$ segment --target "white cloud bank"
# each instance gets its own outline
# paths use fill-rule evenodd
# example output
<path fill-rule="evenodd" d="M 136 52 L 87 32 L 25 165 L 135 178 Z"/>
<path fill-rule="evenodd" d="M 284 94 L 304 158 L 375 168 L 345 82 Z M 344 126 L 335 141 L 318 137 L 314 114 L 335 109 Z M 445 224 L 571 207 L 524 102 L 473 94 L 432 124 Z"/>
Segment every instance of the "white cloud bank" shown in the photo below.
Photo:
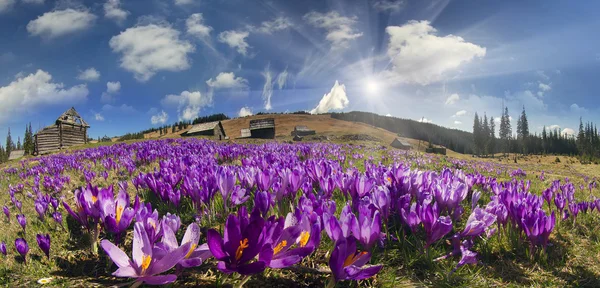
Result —
<path fill-rule="evenodd" d="M 346 93 L 345 85 L 341 84 L 339 84 L 337 80 L 329 93 L 324 95 L 317 106 L 309 112 L 312 114 L 317 114 L 326 113 L 332 110 L 341 110 L 347 107 L 349 103 Z"/>
<path fill-rule="evenodd" d="M 180 120 L 190 121 L 198 117 L 200 113 L 201 109 L 211 104 L 212 100 L 209 96 L 203 95 L 198 91 L 184 91 L 177 95 L 172 94 L 165 96 L 161 102 L 163 106 L 177 107 L 177 112 L 178 110 Z"/>
<path fill-rule="evenodd" d="M 77 77 L 77 79 L 84 81 L 98 81 L 101 75 L 99 71 L 98 71 L 93 67 L 92 67 L 82 71 L 81 71 Z"/>
<path fill-rule="evenodd" d="M 164 124 L 166 123 L 168 119 L 168 115 L 165 111 L 161 111 L 161 112 L 155 115 L 151 116 L 151 123 L 154 125 L 160 124 Z"/>
<path fill-rule="evenodd" d="M 101 102 L 106 103 L 110 103 L 115 101 L 114 96 L 119 93 L 119 92 L 121 88 L 121 84 L 118 80 L 117 82 L 107 82 L 106 87 L 107 85 L 107 87 L 106 91 L 102 93 L 101 98 Z"/>
<path fill-rule="evenodd" d="M 249 32 L 245 31 L 238 31 L 231 30 L 222 32 L 218 36 L 218 41 L 226 44 L 230 47 L 236 49 L 237 52 L 245 56 L 247 55 L 247 51 L 250 47 L 248 43 L 247 44 L 246 39 L 249 35 Z"/>
<path fill-rule="evenodd" d="M 357 32 L 354 27 L 357 21 L 357 17 L 348 17 L 340 15 L 337 11 L 332 11 L 328 13 L 312 12 L 305 14 L 303 19 L 313 26 L 327 30 L 326 40 L 330 42 L 331 46 L 331 50 L 343 50 L 349 48 L 351 41 L 362 36 L 362 32 Z"/>
<path fill-rule="evenodd" d="M 15 80 L 6 86 L 0 88 L 0 118 L 0 124 L 10 118 L 11 116 L 30 111 L 40 106 L 65 103 L 76 103 L 86 100 L 89 93 L 86 83 L 67 88 L 63 83 L 52 82 L 52 76 L 47 72 L 39 69 L 35 72 L 26 76 L 22 75 L 18 75 Z"/>
<path fill-rule="evenodd" d="M 77 10 L 69 8 L 69 9 L 47 12 L 40 16 L 36 19 L 29 22 L 26 27 L 27 31 L 34 36 L 39 36 L 51 38 L 54 38 L 85 30 L 91 27 L 97 18 L 98 17 L 86 10 Z"/>
<path fill-rule="evenodd" d="M 136 26 L 125 30 L 118 35 L 111 38 L 109 44 L 113 52 L 121 54 L 120 65 L 124 69 L 134 73 L 136 79 L 143 82 L 147 81 L 159 71 L 183 71 L 190 67 L 190 60 L 187 55 L 194 51 L 195 47 L 188 41 L 180 39 L 180 32 L 167 25 L 150 24 L 143 26 Z"/>
<path fill-rule="evenodd" d="M 252 116 L 253 114 L 253 113 L 250 107 L 245 106 L 247 107 L 242 107 L 239 112 L 238 115 L 240 117 Z"/>
<path fill-rule="evenodd" d="M 458 101 L 460 100 L 460 96 L 458 94 L 454 93 L 455 94 L 451 94 L 447 99 L 445 103 L 446 105 L 450 105 L 454 104 Z"/>
<path fill-rule="evenodd" d="M 211 26 L 205 25 L 203 15 L 202 13 L 197 13 L 190 15 L 186 21 L 187 33 L 201 39 L 206 39 L 210 37 L 210 33 L 213 29 Z"/>
<path fill-rule="evenodd" d="M 445 74 L 456 69 L 461 65 L 471 61 L 475 58 L 480 58 L 485 56 L 486 52 L 486 48 L 467 42 L 463 38 L 453 35 L 448 35 L 442 37 L 435 35 L 436 29 L 431 26 L 429 21 L 410 21 L 402 26 L 387 26 L 386 31 L 390 37 L 387 53 L 392 62 L 393 66 L 392 70 L 389 76 L 394 82 L 405 83 L 413 83 L 425 85 L 444 79 Z"/>
<path fill-rule="evenodd" d="M 122 24 L 126 19 L 130 13 L 129 11 L 124 10 L 119 6 L 121 5 L 120 0 L 107 0 L 107 2 L 103 5 L 105 18 L 111 19 L 118 23 L 118 24 Z"/>
<path fill-rule="evenodd" d="M 209 87 L 216 89 L 223 89 L 232 88 L 243 89 L 248 87 L 248 80 L 241 77 L 236 77 L 234 72 L 221 72 L 216 76 L 214 80 L 211 78 L 208 80 L 206 82 Z"/>

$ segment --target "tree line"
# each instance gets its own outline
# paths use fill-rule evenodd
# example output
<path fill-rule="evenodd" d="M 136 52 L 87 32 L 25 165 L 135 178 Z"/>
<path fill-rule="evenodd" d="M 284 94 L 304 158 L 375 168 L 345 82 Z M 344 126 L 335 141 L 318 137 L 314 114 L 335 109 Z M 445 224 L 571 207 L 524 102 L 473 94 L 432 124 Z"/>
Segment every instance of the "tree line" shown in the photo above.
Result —
<path fill-rule="evenodd" d="M 8 132 L 4 146 L 0 144 L 0 163 L 6 162 L 9 158 L 12 151 L 20 150 L 24 150 L 24 155 L 32 154 L 35 148 L 34 139 L 34 135 L 32 131 L 31 123 L 26 125 L 24 137 L 23 142 L 21 142 L 21 138 L 17 136 L 17 142 L 15 144 L 11 134 L 10 128 L 8 128 Z"/>

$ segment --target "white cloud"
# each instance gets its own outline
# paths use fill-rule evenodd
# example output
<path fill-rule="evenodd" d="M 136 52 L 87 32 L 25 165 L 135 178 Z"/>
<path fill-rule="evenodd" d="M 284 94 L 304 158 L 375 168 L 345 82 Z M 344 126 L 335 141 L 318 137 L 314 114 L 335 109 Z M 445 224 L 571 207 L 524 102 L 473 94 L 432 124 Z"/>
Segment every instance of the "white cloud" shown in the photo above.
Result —
<path fill-rule="evenodd" d="M 418 120 L 416 121 L 423 123 L 432 123 L 432 120 L 431 119 L 423 118 L 425 117 L 421 118 Z"/>
<path fill-rule="evenodd" d="M 388 113 L 389 114 L 384 115 L 387 117 L 392 117 L 392 115 Z"/>
<path fill-rule="evenodd" d="M 324 95 L 317 106 L 309 112 L 312 114 L 316 114 L 327 113 L 332 110 L 339 110 L 343 109 L 349 105 L 349 101 L 346 94 L 345 85 L 341 84 L 336 80 L 334 85 L 329 93 Z"/>
<path fill-rule="evenodd" d="M 44 107 L 48 105 L 66 103 L 72 104 L 86 100 L 89 93 L 87 85 L 83 84 L 78 85 L 68 88 L 62 83 L 56 83 L 52 82 L 52 76 L 47 72 L 40 69 L 35 72 L 26 76 L 21 75 L 8 85 L 0 88 L 0 118 L 0 123 L 8 119 L 13 115 L 18 115 L 32 110 L 38 107 Z"/>
<path fill-rule="evenodd" d="M 460 117 L 466 115 L 467 111 L 465 110 L 459 110 L 461 111 L 457 111 L 452 117 Z"/>
<path fill-rule="evenodd" d="M 180 32 L 167 25 L 148 24 L 150 25 L 132 27 L 111 38 L 109 44 L 113 52 L 122 54 L 120 61 L 120 66 L 128 71 L 133 72 L 136 79 L 143 82 L 148 80 L 158 72 L 163 70 L 168 71 L 180 71 L 188 69 L 191 65 L 187 55 L 195 50 L 194 46 L 189 42 L 179 38 Z"/>
<path fill-rule="evenodd" d="M 283 89 L 285 86 L 287 81 L 288 75 L 288 71 L 286 66 L 286 69 L 278 75 L 277 80 L 277 82 L 279 90 Z"/>
<path fill-rule="evenodd" d="M 130 114 L 137 112 L 137 110 L 130 105 L 124 104 L 123 104 L 119 106 L 115 106 L 108 104 L 106 104 L 102 106 L 102 111 L 111 113 Z"/>
<path fill-rule="evenodd" d="M 107 18 L 111 19 L 120 24 L 127 18 L 130 13 L 131 12 L 121 9 L 120 4 L 120 0 L 107 0 L 103 7 L 104 9 L 104 16 Z"/>
<path fill-rule="evenodd" d="M 455 125 L 459 125 L 463 123 L 462 122 L 457 120 L 455 120 L 454 123 Z"/>
<path fill-rule="evenodd" d="M 451 105 L 456 103 L 460 98 L 458 94 L 454 93 L 449 96 L 445 102 L 446 105 Z"/>
<path fill-rule="evenodd" d="M 538 77 L 543 79 L 547 81 L 548 80 L 551 78 L 542 70 L 538 70 L 535 72 Z"/>
<path fill-rule="evenodd" d="M 265 78 L 265 82 L 263 86 L 262 97 L 264 101 L 264 107 L 267 111 L 272 109 L 271 103 L 271 99 L 273 92 L 273 85 L 274 85 L 271 72 L 270 69 L 270 65 L 267 65 L 262 73 L 263 77 Z"/>
<path fill-rule="evenodd" d="M 554 130 L 562 128 L 560 126 L 555 124 L 556 125 L 552 125 L 548 126 L 548 128 L 550 131 L 554 131 Z"/>
<path fill-rule="evenodd" d="M 176 0 L 173 2 L 177 5 L 188 5 L 194 3 L 194 0 Z"/>
<path fill-rule="evenodd" d="M 29 4 L 42 4 L 46 1 L 44 0 L 22 0 L 22 2 Z"/>
<path fill-rule="evenodd" d="M 539 83 L 539 89 L 544 92 L 546 92 L 551 90 L 551 86 L 547 84 L 541 83 Z"/>
<path fill-rule="evenodd" d="M 167 122 L 168 118 L 168 114 L 163 110 L 162 112 L 152 116 L 151 117 L 151 123 L 154 125 L 160 124 L 164 124 Z"/>
<path fill-rule="evenodd" d="M 36 19 L 29 22 L 26 27 L 27 31 L 34 36 L 39 36 L 53 38 L 62 36 L 80 31 L 86 30 L 92 26 L 97 17 L 93 14 L 85 10 L 77 10 L 69 8 L 69 9 L 47 12 Z"/>
<path fill-rule="evenodd" d="M 572 136 L 576 134 L 574 130 L 570 128 L 566 128 L 564 129 L 563 129 L 561 133 L 564 135 L 568 136 Z"/>
<path fill-rule="evenodd" d="M 85 81 L 98 81 L 101 75 L 94 67 L 92 67 L 82 71 L 81 71 L 77 77 L 77 79 Z"/>
<path fill-rule="evenodd" d="M 373 6 L 376 10 L 381 11 L 385 11 L 396 12 L 401 10 L 405 5 L 405 1 L 401 0 L 378 0 L 373 3 Z"/>
<path fill-rule="evenodd" d="M 103 121 L 106 119 L 99 113 L 95 113 L 94 116 L 95 120 L 98 121 Z"/>
<path fill-rule="evenodd" d="M 431 26 L 429 21 L 410 21 L 402 26 L 387 26 L 386 31 L 390 36 L 390 42 L 388 48 L 387 53 L 393 64 L 393 69 L 390 76 L 391 80 L 402 83 L 415 83 L 424 85 L 444 79 L 445 74 L 456 69 L 461 65 L 474 59 L 484 57 L 486 53 L 486 48 L 464 41 L 461 37 L 453 35 L 449 35 L 441 37 L 435 35 L 436 29 Z"/>
<path fill-rule="evenodd" d="M 241 108 L 238 114 L 239 117 L 244 117 L 253 115 L 252 109 L 246 106 Z"/>
<path fill-rule="evenodd" d="M 224 89 L 231 88 L 244 89 L 248 87 L 248 81 L 241 77 L 235 77 L 234 72 L 221 72 L 216 76 L 214 80 L 211 78 L 208 80 L 206 82 L 209 87 L 216 89 Z"/>
<path fill-rule="evenodd" d="M 579 113 L 579 114 L 587 112 L 587 109 L 575 103 L 573 103 L 570 107 L 571 112 L 575 113 Z"/>
<path fill-rule="evenodd" d="M 307 13 L 303 18 L 310 24 L 316 27 L 325 29 L 327 32 L 326 40 L 331 43 L 331 50 L 342 50 L 348 48 L 350 44 L 350 41 L 362 36 L 363 33 L 356 32 L 354 26 L 357 21 L 357 16 L 349 17 L 342 16 L 336 11 L 332 11 L 326 14 L 312 11 L 314 12 Z"/>
<path fill-rule="evenodd" d="M 259 33 L 270 34 L 287 29 L 292 26 L 292 23 L 288 18 L 284 17 L 279 17 L 271 21 L 266 21 L 261 23 L 260 27 L 256 27 L 250 26 L 248 27 L 250 31 Z"/>
<path fill-rule="evenodd" d="M 0 0 L 0 13 L 4 12 L 5 11 L 9 11 L 7 10 L 11 9 L 15 2 L 15 0 Z"/>
<path fill-rule="evenodd" d="M 178 111 L 180 120 L 190 121 L 198 117 L 200 113 L 201 109 L 211 104 L 212 100 L 208 95 L 203 95 L 198 91 L 182 91 L 179 95 L 175 95 L 171 94 L 165 96 L 161 102 L 163 106 L 177 106 Z"/>
<path fill-rule="evenodd" d="M 106 87 L 107 85 L 107 87 L 106 91 L 102 93 L 101 98 L 101 102 L 106 103 L 110 103 L 115 101 L 114 96 L 119 93 L 119 92 L 121 88 L 121 84 L 118 80 L 117 82 L 107 82 Z"/>
<path fill-rule="evenodd" d="M 230 48 L 235 48 L 237 52 L 245 56 L 247 55 L 247 49 L 250 48 L 249 44 L 247 43 L 245 38 L 249 37 L 249 32 L 245 31 L 238 31 L 231 30 L 222 32 L 218 36 L 218 41 L 227 44 Z"/>
<path fill-rule="evenodd" d="M 205 39 L 210 37 L 210 33 L 213 29 L 212 27 L 204 24 L 204 19 L 202 13 L 196 13 L 189 16 L 186 20 L 187 33 L 201 39 Z"/>
<path fill-rule="evenodd" d="M 116 82 L 107 82 L 107 93 L 111 93 L 112 94 L 117 93 L 120 91 L 121 87 L 121 83 L 118 81 Z"/>

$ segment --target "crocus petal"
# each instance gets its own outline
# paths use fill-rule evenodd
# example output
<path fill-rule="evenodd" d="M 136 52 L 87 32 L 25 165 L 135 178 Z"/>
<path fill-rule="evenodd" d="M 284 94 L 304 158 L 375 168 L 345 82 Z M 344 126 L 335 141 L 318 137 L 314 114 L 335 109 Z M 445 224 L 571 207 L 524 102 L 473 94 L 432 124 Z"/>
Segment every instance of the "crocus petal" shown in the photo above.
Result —
<path fill-rule="evenodd" d="M 179 262 L 184 259 L 185 256 L 188 252 L 191 246 L 191 243 L 186 243 L 167 254 L 162 258 L 152 265 L 151 270 L 146 274 L 153 275 L 162 273 L 172 268 Z"/>
<path fill-rule="evenodd" d="M 223 240 L 220 235 L 217 231 L 213 229 L 209 229 L 207 232 L 207 243 L 211 253 L 218 260 L 224 260 L 227 258 L 227 254 L 224 252 L 223 245 Z"/>
<path fill-rule="evenodd" d="M 260 273 L 266 268 L 266 263 L 262 261 L 257 261 L 249 264 L 238 266 L 238 273 L 242 275 L 251 275 L 255 274 Z"/>
<path fill-rule="evenodd" d="M 200 239 L 200 230 L 199 226 L 195 223 L 191 223 L 187 228 L 181 243 L 183 244 L 188 242 L 197 245 Z"/>
<path fill-rule="evenodd" d="M 130 267 L 130 260 L 126 253 L 124 252 L 108 240 L 102 240 L 100 244 L 101 246 L 108 255 L 117 266 L 121 268 L 126 267 Z"/>
<path fill-rule="evenodd" d="M 138 281 L 144 282 L 145 284 L 152 285 L 163 285 L 171 283 L 177 280 L 177 276 L 172 274 L 167 275 L 150 276 L 139 278 L 138 277 Z"/>
<path fill-rule="evenodd" d="M 163 235 L 162 242 L 167 250 L 173 250 L 179 247 L 175 234 L 172 230 L 170 226 L 166 225 L 165 221 L 162 223 L 163 227 Z"/>
<path fill-rule="evenodd" d="M 134 278 L 138 277 L 137 271 L 133 267 L 129 266 L 123 266 L 116 270 L 112 275 L 117 277 Z"/>
<path fill-rule="evenodd" d="M 132 254 L 134 263 L 137 267 L 141 267 L 143 260 L 144 256 L 152 256 L 152 246 L 149 241 L 148 236 L 141 222 L 136 222 L 134 226 L 134 233 L 132 249 Z"/>
<path fill-rule="evenodd" d="M 351 265 L 349 266 L 344 268 L 344 270 L 347 275 L 347 279 L 350 280 L 361 280 L 369 278 L 373 276 L 379 272 L 383 267 L 382 265 L 370 266 L 365 268 L 356 266 L 357 265 Z"/>
<path fill-rule="evenodd" d="M 202 263 L 203 259 L 199 258 L 192 258 L 190 257 L 189 259 L 185 259 L 178 263 L 183 267 L 187 268 L 200 266 Z"/>

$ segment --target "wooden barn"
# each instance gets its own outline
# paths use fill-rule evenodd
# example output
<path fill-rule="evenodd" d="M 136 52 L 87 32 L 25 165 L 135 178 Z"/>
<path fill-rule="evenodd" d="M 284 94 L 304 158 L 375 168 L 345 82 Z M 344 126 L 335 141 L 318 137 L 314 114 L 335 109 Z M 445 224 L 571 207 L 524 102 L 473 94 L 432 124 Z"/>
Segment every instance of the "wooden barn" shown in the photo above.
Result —
<path fill-rule="evenodd" d="M 246 128 L 242 129 L 241 130 L 241 136 L 239 137 L 240 139 L 243 138 L 250 138 L 251 136 L 251 134 L 250 129 Z"/>
<path fill-rule="evenodd" d="M 251 120 L 249 124 L 249 129 L 251 134 L 251 138 L 268 139 L 275 139 L 275 118 L 265 118 L 261 119 Z"/>
<path fill-rule="evenodd" d="M 311 130 L 306 126 L 295 126 L 294 130 L 291 132 L 291 136 L 301 136 L 301 137 L 309 135 L 314 135 L 316 134 L 315 130 Z"/>
<path fill-rule="evenodd" d="M 73 107 L 72 107 L 61 115 L 55 122 L 54 125 L 46 127 L 36 133 L 34 138 L 35 144 L 35 154 L 43 154 L 69 147 L 87 143 L 87 129 L 90 127 Z"/>
<path fill-rule="evenodd" d="M 9 160 L 15 160 L 23 157 L 25 153 L 24 152 L 26 151 L 22 150 L 14 150 L 10 153 L 8 161 Z"/>
<path fill-rule="evenodd" d="M 226 138 L 226 134 L 221 121 L 214 121 L 216 122 L 203 123 L 192 126 L 192 128 L 180 135 L 185 137 L 194 136 L 209 136 L 215 139 L 222 140 Z"/>
<path fill-rule="evenodd" d="M 395 148 L 403 150 L 410 150 L 412 145 L 407 142 L 403 141 L 396 137 L 390 145 Z"/>

